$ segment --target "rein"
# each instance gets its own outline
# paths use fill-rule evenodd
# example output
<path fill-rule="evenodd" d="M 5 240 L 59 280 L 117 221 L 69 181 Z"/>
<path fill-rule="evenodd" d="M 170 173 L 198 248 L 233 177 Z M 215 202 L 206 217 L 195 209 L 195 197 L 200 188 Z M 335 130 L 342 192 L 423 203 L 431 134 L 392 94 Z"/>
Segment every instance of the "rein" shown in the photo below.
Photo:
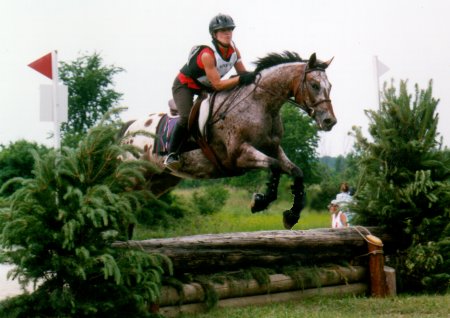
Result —
<path fill-rule="evenodd" d="M 255 91 L 256 87 L 252 90 L 245 96 L 239 100 L 240 101 L 235 102 L 239 96 L 242 90 L 242 87 L 237 86 L 233 93 L 233 94 L 228 95 L 222 102 L 218 107 L 214 113 L 213 112 L 211 119 L 213 120 L 209 123 L 212 125 L 225 118 L 226 114 L 230 112 L 232 110 Z M 223 111 L 219 113 L 219 112 L 224 105 L 227 105 Z M 214 107 L 213 102 L 210 107 Z M 230 101 L 228 100 L 231 99 Z"/>

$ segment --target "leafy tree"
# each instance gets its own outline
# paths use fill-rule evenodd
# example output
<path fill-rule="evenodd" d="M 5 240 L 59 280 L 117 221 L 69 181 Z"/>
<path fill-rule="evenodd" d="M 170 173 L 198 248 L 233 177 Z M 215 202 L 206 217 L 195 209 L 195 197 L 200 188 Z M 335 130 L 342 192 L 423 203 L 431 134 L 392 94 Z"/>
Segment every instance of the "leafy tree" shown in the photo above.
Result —
<path fill-rule="evenodd" d="M 319 139 L 318 132 L 314 122 L 312 122 L 310 118 L 302 113 L 298 108 L 288 103 L 282 107 L 281 113 L 284 129 L 284 135 L 281 144 L 287 156 L 297 165 L 303 170 L 305 182 L 310 184 L 318 181 L 318 157 L 316 151 Z"/>
<path fill-rule="evenodd" d="M 104 66 L 100 54 L 94 53 L 95 54 L 82 56 L 70 63 L 60 62 L 59 75 L 61 80 L 68 86 L 69 92 L 69 99 L 68 122 L 61 125 L 61 129 L 63 144 L 74 147 L 78 142 L 86 133 L 88 129 L 98 123 L 106 112 L 116 105 L 123 95 L 117 92 L 112 88 L 114 76 L 124 70 L 113 65 Z"/>
<path fill-rule="evenodd" d="M 19 140 L 6 146 L 0 145 L 0 187 L 11 178 L 18 177 L 28 178 L 32 176 L 32 170 L 34 162 L 32 151 L 34 151 L 41 156 L 45 154 L 50 150 L 44 146 L 23 140 Z M 13 184 L 2 192 L 3 195 L 9 195 L 19 188 L 19 184 Z"/>
<path fill-rule="evenodd" d="M 372 140 L 366 139 L 358 128 L 354 128 L 356 139 L 356 149 L 360 156 L 359 163 L 361 167 L 361 181 L 356 194 L 357 205 L 355 208 L 360 224 L 383 226 L 394 233 L 401 236 L 407 247 L 404 252 L 398 255 L 398 266 L 405 288 L 428 288 L 433 291 L 449 289 L 450 285 L 450 159 L 449 152 L 441 150 L 441 143 L 437 132 L 438 116 L 435 112 L 438 101 L 432 97 L 432 83 L 424 90 L 420 90 L 416 84 L 414 99 L 407 91 L 407 82 L 401 81 L 398 93 L 393 85 L 384 88 L 384 100 L 379 111 L 365 111 L 370 120 L 369 129 Z"/>
<path fill-rule="evenodd" d="M 5 317 L 151 317 L 148 306 L 158 299 L 162 273 L 171 271 L 169 260 L 165 257 L 126 248 L 113 248 L 112 243 L 118 240 L 126 240 L 128 224 L 135 222 L 135 211 L 152 196 L 145 190 L 129 191 L 139 185 L 144 189 L 144 175 L 151 166 L 146 162 L 138 160 L 123 162 L 119 158 L 125 151 L 138 152 L 132 147 L 117 143 L 118 124 L 108 125 L 102 123 L 92 129 L 76 148 L 63 148 L 60 153 L 53 151 L 42 157 L 35 152 L 34 177 L 29 179 L 19 178 L 8 182 L 19 182 L 23 185 L 8 198 L 9 204 L 0 209 L 0 244 L 4 260 L 16 265 L 12 275 L 22 283 L 37 283 L 37 290 L 30 294 L 24 294 L 0 303 L 0 316 Z"/>

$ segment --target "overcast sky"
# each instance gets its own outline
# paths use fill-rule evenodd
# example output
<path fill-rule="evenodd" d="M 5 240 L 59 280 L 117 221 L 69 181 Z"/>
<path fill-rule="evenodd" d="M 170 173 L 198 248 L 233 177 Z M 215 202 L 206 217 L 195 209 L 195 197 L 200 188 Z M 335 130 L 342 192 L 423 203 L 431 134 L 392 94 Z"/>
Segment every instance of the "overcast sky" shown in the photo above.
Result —
<path fill-rule="evenodd" d="M 127 70 L 115 77 L 115 89 L 124 94 L 120 104 L 129 108 L 123 119 L 138 118 L 152 112 L 165 112 L 173 80 L 193 45 L 209 43 L 208 25 L 211 18 L 219 12 L 232 15 L 237 26 L 234 33 L 234 40 L 241 52 L 248 69 L 254 69 L 252 62 L 270 52 L 295 51 L 307 59 L 314 51 L 321 60 L 335 59 L 327 71 L 328 77 L 333 86 L 331 96 L 338 122 L 332 131 L 321 134 L 320 155 L 344 155 L 351 151 L 354 140 L 348 133 L 353 125 L 366 128 L 368 123 L 364 109 L 377 109 L 376 86 L 373 63 L 373 55 L 390 68 L 380 79 L 380 86 L 384 81 L 409 79 L 411 94 L 413 84 L 426 89 L 429 79 L 433 80 L 433 96 L 440 99 L 438 110 L 440 119 L 439 132 L 443 136 L 445 145 L 450 146 L 450 2 L 434 0 L 386 0 L 368 1 L 350 0 L 346 1 L 330 0 L 309 1 L 295 0 L 231 0 L 225 1 L 203 0 L 71 0 L 0 0 L 0 143 L 5 144 L 23 138 L 52 146 L 54 142 L 46 138 L 53 129 L 52 123 L 39 123 L 39 85 L 52 82 L 26 65 L 56 48 L 60 61 L 71 62 L 82 54 L 99 52 L 107 65 L 113 64 Z"/>

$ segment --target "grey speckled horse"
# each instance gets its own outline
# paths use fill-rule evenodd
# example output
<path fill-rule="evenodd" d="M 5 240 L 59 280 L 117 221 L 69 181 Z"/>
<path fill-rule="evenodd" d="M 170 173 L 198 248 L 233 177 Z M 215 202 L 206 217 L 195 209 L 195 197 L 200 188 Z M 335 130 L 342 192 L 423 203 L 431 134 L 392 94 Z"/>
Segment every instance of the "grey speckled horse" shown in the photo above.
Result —
<path fill-rule="evenodd" d="M 145 135 L 136 135 L 128 141 L 144 150 L 144 158 L 159 166 L 162 172 L 150 175 L 150 188 L 157 197 L 172 188 L 183 178 L 207 179 L 241 175 L 252 169 L 269 169 L 271 173 L 266 193 L 253 194 L 252 212 L 258 212 L 267 208 L 269 204 L 277 198 L 277 189 L 281 173 L 290 174 L 294 180 L 292 187 L 293 207 L 283 213 L 284 228 L 290 229 L 298 222 L 304 199 L 303 171 L 288 159 L 280 145 L 283 129 L 279 110 L 285 102 L 291 101 L 313 118 L 321 130 L 328 131 L 337 123 L 329 96 L 331 87 L 325 72 L 331 61 L 326 62 L 318 61 L 314 53 L 307 61 L 301 59 L 296 53 L 286 52 L 282 54 L 271 54 L 257 61 L 255 72 L 259 73 L 254 84 L 216 93 L 204 101 L 212 106 L 211 115 L 206 124 L 207 141 L 217 160 L 216 164 L 208 159 L 200 149 L 192 149 L 181 154 L 182 167 L 175 173 L 165 170 L 163 163 L 164 157 L 153 152 L 155 139 Z M 124 134 L 130 134 L 143 129 L 154 134 L 162 114 L 154 114 L 131 123 Z"/>

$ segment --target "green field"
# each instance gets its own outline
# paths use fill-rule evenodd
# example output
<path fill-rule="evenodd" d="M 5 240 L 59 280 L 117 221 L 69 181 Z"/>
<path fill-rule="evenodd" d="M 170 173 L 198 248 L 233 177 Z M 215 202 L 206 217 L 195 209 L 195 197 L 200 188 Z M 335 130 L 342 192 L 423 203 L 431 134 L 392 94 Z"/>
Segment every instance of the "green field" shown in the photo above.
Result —
<path fill-rule="evenodd" d="M 258 213 L 252 214 L 250 210 L 251 194 L 243 190 L 230 190 L 230 197 L 220 211 L 211 215 L 203 215 L 195 214 L 189 215 L 181 220 L 177 220 L 170 228 L 150 229 L 146 227 L 138 226 L 134 239 L 142 239 L 180 236 L 211 233 L 243 232 L 250 231 L 277 230 L 284 230 L 282 222 L 282 212 L 290 208 L 292 203 L 281 200 L 277 201 L 270 206 L 268 210 Z M 317 212 L 315 211 L 303 210 L 301 216 L 299 223 L 294 226 L 293 230 L 301 230 L 328 227 L 330 226 L 330 217 L 326 211 Z M 176 190 L 176 194 L 184 200 L 188 201 L 193 190 Z"/>

